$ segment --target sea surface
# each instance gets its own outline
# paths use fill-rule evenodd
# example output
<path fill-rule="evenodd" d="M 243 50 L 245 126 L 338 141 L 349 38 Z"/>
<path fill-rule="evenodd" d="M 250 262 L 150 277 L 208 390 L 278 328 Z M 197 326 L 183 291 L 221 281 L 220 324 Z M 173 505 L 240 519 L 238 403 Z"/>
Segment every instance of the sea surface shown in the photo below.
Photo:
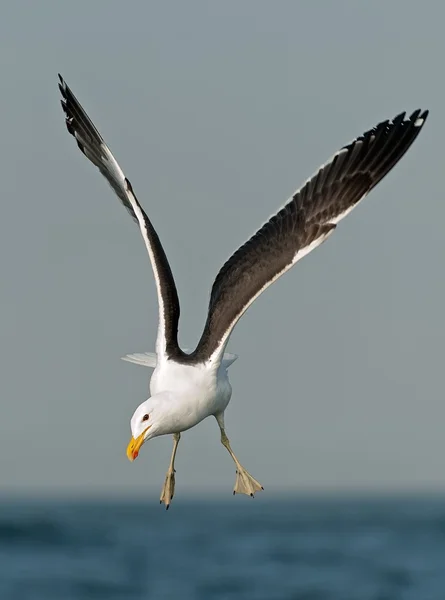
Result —
<path fill-rule="evenodd" d="M 285 499 L 278 497 L 264 500 L 264 496 L 253 499 L 236 497 L 223 501 L 196 501 L 179 499 L 166 511 L 153 499 L 132 504 L 119 502 L 0 501 L 0 600 L 148 600 L 408 600 L 445 600 L 445 498 L 389 499 Z"/>

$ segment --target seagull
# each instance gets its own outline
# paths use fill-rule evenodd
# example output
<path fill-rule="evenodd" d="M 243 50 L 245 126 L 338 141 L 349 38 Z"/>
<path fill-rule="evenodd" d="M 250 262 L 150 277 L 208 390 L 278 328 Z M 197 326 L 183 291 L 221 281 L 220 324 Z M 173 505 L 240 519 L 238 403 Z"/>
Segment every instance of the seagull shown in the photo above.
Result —
<path fill-rule="evenodd" d="M 81 151 L 99 169 L 140 229 L 151 263 L 157 290 L 159 317 L 155 353 L 126 355 L 125 360 L 154 368 L 150 382 L 150 397 L 136 408 L 130 422 L 132 436 L 127 449 L 127 456 L 131 462 L 136 459 L 143 444 L 154 437 L 173 434 L 173 448 L 160 499 L 168 510 L 175 491 L 175 457 L 182 432 L 194 427 L 207 417 L 214 416 L 220 429 L 220 439 L 235 464 L 236 478 L 233 492 L 252 496 L 264 488 L 242 465 L 233 451 L 225 429 L 224 414 L 231 398 L 232 390 L 228 377 L 228 368 L 238 356 L 225 352 L 231 333 L 241 317 L 260 294 L 301 259 L 323 243 L 334 231 L 339 223 L 394 167 L 413 143 L 426 121 L 429 112 L 418 109 L 407 118 L 405 111 L 393 119 L 381 122 L 340 149 L 290 197 L 286 204 L 228 259 L 217 275 L 211 290 L 207 318 L 201 338 L 193 351 L 182 350 L 178 343 L 178 327 L 180 308 L 177 290 L 169 263 L 157 233 L 137 198 L 129 181 L 98 131 L 62 77 L 58 77 L 67 130 L 76 140 Z"/>

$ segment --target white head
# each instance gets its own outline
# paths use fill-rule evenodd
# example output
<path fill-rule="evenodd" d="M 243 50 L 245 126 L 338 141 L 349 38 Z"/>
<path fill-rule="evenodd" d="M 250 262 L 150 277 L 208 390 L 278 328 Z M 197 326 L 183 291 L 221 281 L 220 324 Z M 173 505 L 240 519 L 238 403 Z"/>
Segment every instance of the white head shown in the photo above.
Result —
<path fill-rule="evenodd" d="M 152 438 L 174 432 L 174 415 L 172 415 L 172 409 L 174 405 L 169 393 L 161 393 L 153 396 L 138 406 L 133 415 L 130 422 L 132 437 L 127 448 L 127 456 L 131 462 L 136 459 L 139 453 L 141 446 L 148 440 Z"/>

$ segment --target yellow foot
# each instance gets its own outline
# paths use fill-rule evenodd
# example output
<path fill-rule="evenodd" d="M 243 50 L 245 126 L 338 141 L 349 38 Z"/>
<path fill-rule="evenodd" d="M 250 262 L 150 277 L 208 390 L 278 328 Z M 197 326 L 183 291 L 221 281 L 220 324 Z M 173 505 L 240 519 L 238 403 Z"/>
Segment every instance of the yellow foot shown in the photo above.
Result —
<path fill-rule="evenodd" d="M 239 465 L 236 472 L 236 480 L 233 492 L 234 496 L 236 493 L 250 495 L 253 499 L 255 492 L 264 490 L 263 486 L 255 479 L 240 465 Z"/>
<path fill-rule="evenodd" d="M 167 511 L 169 507 L 174 495 L 175 487 L 175 470 L 169 470 L 166 475 L 165 482 L 161 493 L 160 500 L 160 504 L 164 503 Z"/>

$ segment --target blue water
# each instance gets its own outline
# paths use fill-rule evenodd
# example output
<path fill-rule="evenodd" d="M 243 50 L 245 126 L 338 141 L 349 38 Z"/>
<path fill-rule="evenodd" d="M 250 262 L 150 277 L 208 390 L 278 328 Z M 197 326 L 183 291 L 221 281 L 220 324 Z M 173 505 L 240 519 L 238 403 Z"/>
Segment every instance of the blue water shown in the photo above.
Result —
<path fill-rule="evenodd" d="M 284 500 L 278 497 L 266 499 L 231 498 L 226 501 L 193 502 L 178 498 L 167 513 L 152 499 L 137 504 L 88 502 L 0 502 L 0 600 L 86 600 L 90 599 L 123 600 L 196 600 L 445 600 L 445 499 L 341 500 Z"/>

